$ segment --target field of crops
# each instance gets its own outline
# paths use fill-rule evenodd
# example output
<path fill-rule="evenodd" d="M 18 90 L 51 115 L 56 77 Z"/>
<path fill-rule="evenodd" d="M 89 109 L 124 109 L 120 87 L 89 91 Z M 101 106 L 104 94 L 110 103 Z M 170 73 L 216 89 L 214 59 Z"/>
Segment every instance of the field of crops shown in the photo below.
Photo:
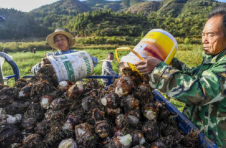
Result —
<path fill-rule="evenodd" d="M 21 52 L 13 52 L 7 53 L 13 57 L 13 61 L 17 64 L 20 73 L 20 77 L 22 77 L 26 75 L 32 75 L 31 71 L 31 67 L 37 63 L 41 61 L 41 58 L 45 57 L 45 54 L 52 51 L 50 51 L 44 50 L 46 51 L 37 51 L 36 54 L 28 52 L 25 53 Z M 202 57 L 202 51 L 201 46 L 197 45 L 186 45 L 182 44 L 180 45 L 179 46 L 179 50 L 176 54 L 177 58 L 185 63 L 190 67 L 196 66 L 197 65 L 201 63 Z M 94 74 L 92 75 L 101 75 L 101 71 L 102 61 L 103 60 L 105 59 L 108 52 L 114 52 L 115 50 L 116 49 L 112 49 L 106 48 L 108 49 L 101 48 L 97 49 L 93 46 L 88 46 L 75 50 L 83 50 L 87 51 L 90 55 L 97 57 L 99 61 L 98 65 L 94 68 Z M 12 75 L 13 71 L 9 64 L 5 62 L 2 67 L 4 76 Z M 176 105 L 180 110 L 183 108 L 183 104 L 179 102 L 172 100 L 172 103 Z M 115 60 L 112 64 L 114 71 L 118 72 L 118 63 L 115 58 Z M 7 81 L 8 85 L 13 85 L 15 80 L 11 79 Z M 119 53 L 120 57 L 127 54 L 129 52 L 125 51 L 124 51 Z"/>

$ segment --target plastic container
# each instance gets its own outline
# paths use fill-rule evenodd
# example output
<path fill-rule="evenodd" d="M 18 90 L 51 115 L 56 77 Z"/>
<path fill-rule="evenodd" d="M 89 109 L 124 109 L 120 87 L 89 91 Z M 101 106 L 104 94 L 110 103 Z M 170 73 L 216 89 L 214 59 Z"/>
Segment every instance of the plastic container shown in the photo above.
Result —
<path fill-rule="evenodd" d="M 140 60 L 143 60 L 143 58 L 136 52 L 132 49 L 128 47 L 120 47 L 122 48 L 117 48 L 115 51 L 116 58 L 119 63 L 120 63 L 119 68 L 120 72 L 123 68 L 124 67 L 131 67 L 133 71 L 137 71 L 140 75 L 142 75 L 136 68 L 136 66 L 132 65 L 135 63 Z M 135 55 L 130 58 L 127 56 L 128 60 L 121 62 L 119 59 L 118 55 L 118 51 L 122 51 L 125 50 L 130 50 L 132 54 L 133 53 Z M 135 59 L 132 59 L 133 58 Z"/>
<path fill-rule="evenodd" d="M 145 57 L 150 56 L 157 58 L 162 61 L 163 61 L 167 64 L 170 64 L 175 54 L 178 49 L 178 45 L 176 39 L 168 32 L 164 30 L 160 29 L 154 29 L 150 31 L 144 36 L 144 38 L 133 48 L 133 52 L 134 51 L 143 58 L 147 58 Z M 139 61 L 140 59 L 132 52 L 131 51 L 128 55 L 124 56 L 120 59 L 120 62 L 128 62 L 133 64 Z"/>
<path fill-rule="evenodd" d="M 154 97 L 154 98 L 158 100 L 160 102 L 164 102 L 171 113 L 172 112 L 173 114 L 177 114 L 178 116 L 174 118 L 176 122 L 183 131 L 187 134 L 192 130 L 198 130 L 198 129 L 195 125 L 191 123 L 189 119 L 188 119 L 173 105 L 162 95 L 156 90 L 153 91 Z M 202 148 L 219 148 L 210 140 L 202 133 L 199 134 L 200 146 Z"/>
<path fill-rule="evenodd" d="M 51 55 L 47 57 L 51 63 L 56 73 L 58 80 L 58 82 L 65 80 L 67 80 L 75 82 L 79 80 L 88 76 L 92 75 L 92 74 L 94 70 L 94 65 L 92 59 L 88 53 L 84 51 L 79 51 L 81 52 L 75 52 L 73 53 L 56 56 Z"/>

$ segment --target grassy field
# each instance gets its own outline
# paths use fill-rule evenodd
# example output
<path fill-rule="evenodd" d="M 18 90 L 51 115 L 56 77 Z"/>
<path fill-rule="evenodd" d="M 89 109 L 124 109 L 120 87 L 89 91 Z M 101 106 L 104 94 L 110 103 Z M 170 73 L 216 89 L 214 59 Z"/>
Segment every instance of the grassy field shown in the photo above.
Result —
<path fill-rule="evenodd" d="M 19 68 L 20 76 L 21 77 L 28 75 L 32 75 L 31 71 L 30 71 L 32 66 L 41 61 L 41 59 L 46 56 L 44 55 L 48 52 L 51 52 L 51 50 L 47 50 L 43 51 L 37 51 L 36 54 L 28 52 L 24 53 L 22 51 L 20 52 L 9 52 L 8 54 L 12 56 L 13 57 L 13 61 L 17 64 L 18 68 Z M 190 67 L 193 67 L 201 63 L 202 59 L 202 50 L 200 45 L 186 45 L 183 44 L 179 45 L 179 50 L 176 54 L 175 56 L 180 60 L 185 63 Z M 80 47 L 74 50 L 77 50 L 86 51 L 91 55 L 97 57 L 99 61 L 98 65 L 94 68 L 94 74 L 92 75 L 101 75 L 102 60 L 104 60 L 105 59 L 108 52 L 114 52 L 116 47 L 112 46 L 101 46 L 103 47 L 97 46 L 78 46 Z M 13 71 L 9 64 L 5 62 L 2 67 L 4 76 L 12 75 Z M 171 101 L 174 105 L 178 107 L 179 110 L 182 110 L 184 105 L 178 101 L 172 100 Z M 118 72 L 118 63 L 115 58 L 115 60 L 112 64 L 114 71 Z M 129 51 L 124 51 L 119 53 L 119 57 L 121 57 L 129 53 Z M 14 81 L 15 80 L 11 79 L 7 81 L 7 84 L 11 86 L 14 84 Z"/>

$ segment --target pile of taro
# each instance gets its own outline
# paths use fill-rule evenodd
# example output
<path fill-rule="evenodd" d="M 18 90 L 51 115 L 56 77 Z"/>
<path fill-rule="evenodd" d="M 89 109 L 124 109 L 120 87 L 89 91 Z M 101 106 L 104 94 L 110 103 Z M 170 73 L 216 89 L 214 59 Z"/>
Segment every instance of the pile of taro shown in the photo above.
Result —
<path fill-rule="evenodd" d="M 5 85 L 0 85 L 0 147 L 3 148 L 59 148 L 148 148 L 187 148 L 198 147 L 199 143 L 197 136 L 199 132 L 191 132 L 187 135 L 179 129 L 173 119 L 177 115 L 172 115 L 166 108 L 164 104 L 158 102 L 154 99 L 149 85 L 147 77 L 141 76 L 135 72 L 128 68 L 123 68 L 122 77 L 113 84 L 109 86 L 107 90 L 96 80 L 79 81 L 75 83 L 67 81 L 63 81 L 58 84 L 56 75 L 52 66 L 44 61 L 44 63 L 36 76 L 33 77 L 29 80 L 19 79 L 12 88 Z"/>

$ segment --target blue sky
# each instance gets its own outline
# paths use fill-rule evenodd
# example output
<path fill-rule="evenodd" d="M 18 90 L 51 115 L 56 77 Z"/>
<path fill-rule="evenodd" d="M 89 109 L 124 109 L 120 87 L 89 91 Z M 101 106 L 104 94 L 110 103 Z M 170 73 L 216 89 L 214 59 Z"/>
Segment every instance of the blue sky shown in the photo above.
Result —
<path fill-rule="evenodd" d="M 13 8 L 17 10 L 23 11 L 24 12 L 28 12 L 34 9 L 47 4 L 50 4 L 59 0 L 0 0 L 0 8 Z M 226 0 L 219 0 L 217 1 L 226 2 Z M 113 1 L 115 0 L 111 0 Z"/>

